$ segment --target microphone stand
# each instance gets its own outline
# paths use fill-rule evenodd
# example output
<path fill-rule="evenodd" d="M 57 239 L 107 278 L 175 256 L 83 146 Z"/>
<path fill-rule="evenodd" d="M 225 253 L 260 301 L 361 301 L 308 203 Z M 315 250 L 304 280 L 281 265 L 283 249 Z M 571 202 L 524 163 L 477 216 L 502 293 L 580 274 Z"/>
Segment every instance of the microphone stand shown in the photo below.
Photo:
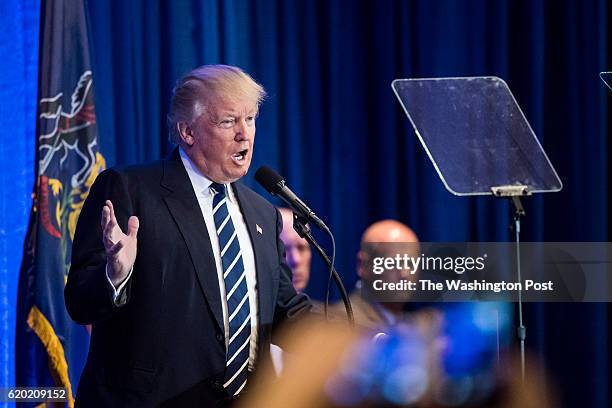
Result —
<path fill-rule="evenodd" d="M 308 221 L 306 218 L 294 212 L 293 215 L 294 219 L 293 223 L 293 227 L 300 237 L 304 238 L 309 244 L 313 246 L 327 265 L 331 270 L 333 278 L 340 292 L 346 311 L 350 327 L 354 327 L 354 317 L 352 307 L 348 295 L 339 275 L 333 266 L 330 259 L 321 247 L 316 241 L 312 235 L 311 230 L 307 223 Z M 325 310 L 326 320 L 327 318 L 327 306 Z M 331 236 L 331 232 L 328 229 L 328 231 Z"/>

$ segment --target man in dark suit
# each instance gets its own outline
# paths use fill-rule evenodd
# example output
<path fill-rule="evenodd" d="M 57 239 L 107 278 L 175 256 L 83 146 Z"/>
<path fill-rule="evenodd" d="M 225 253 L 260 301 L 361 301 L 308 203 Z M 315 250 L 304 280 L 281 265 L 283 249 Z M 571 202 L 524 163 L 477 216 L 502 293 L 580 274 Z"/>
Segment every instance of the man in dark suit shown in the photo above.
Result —
<path fill-rule="evenodd" d="M 65 289 L 66 306 L 72 318 L 80 324 L 92 324 L 90 351 L 77 393 L 77 406 L 139 407 L 158 406 L 213 406 L 227 403 L 242 394 L 252 382 L 251 374 L 260 361 L 269 359 L 269 346 L 273 329 L 306 314 L 311 308 L 308 297 L 295 293 L 279 236 L 282 226 L 281 217 L 273 206 L 250 189 L 235 182 L 247 173 L 252 157 L 256 118 L 265 90 L 237 67 L 217 65 L 197 68 L 179 80 L 173 94 L 168 120 L 171 140 L 179 145 L 167 159 L 148 164 L 107 170 L 98 177 L 81 212 L 74 239 L 71 269 Z"/>

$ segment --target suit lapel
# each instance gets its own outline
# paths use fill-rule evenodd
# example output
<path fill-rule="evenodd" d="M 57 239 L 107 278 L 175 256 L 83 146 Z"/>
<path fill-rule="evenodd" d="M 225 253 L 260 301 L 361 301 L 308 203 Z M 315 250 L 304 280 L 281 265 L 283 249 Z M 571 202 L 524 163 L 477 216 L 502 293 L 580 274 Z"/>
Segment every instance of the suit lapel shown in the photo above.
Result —
<path fill-rule="evenodd" d="M 164 199 L 169 210 L 181 233 L 188 249 L 197 277 L 198 283 L 221 330 L 224 330 L 220 292 L 215 261 L 207 228 L 199 205 L 186 171 L 182 163 L 177 149 L 164 161 L 164 171 L 161 185 L 171 192 Z"/>
<path fill-rule="evenodd" d="M 272 321 L 272 312 L 273 308 L 271 295 L 273 290 L 270 270 L 270 266 L 266 261 L 265 254 L 269 253 L 269 249 L 265 249 L 265 242 L 269 239 L 268 234 L 276 234 L 276 230 L 270 231 L 262 229 L 264 225 L 261 218 L 257 213 L 252 205 L 248 205 L 248 201 L 244 195 L 243 186 L 232 182 L 232 186 L 246 224 L 252 244 L 256 267 L 257 285 L 257 295 L 259 311 L 259 321 L 263 323 Z"/>

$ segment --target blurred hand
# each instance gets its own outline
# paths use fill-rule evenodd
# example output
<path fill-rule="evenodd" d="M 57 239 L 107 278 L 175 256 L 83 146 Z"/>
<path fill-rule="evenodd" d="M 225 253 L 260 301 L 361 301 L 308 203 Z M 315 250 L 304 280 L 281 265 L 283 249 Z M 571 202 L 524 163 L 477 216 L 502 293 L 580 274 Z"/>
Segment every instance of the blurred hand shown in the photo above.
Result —
<path fill-rule="evenodd" d="M 103 235 L 102 237 L 107 258 L 107 269 L 109 277 L 115 288 L 127 277 L 135 262 L 137 250 L 137 234 L 139 227 L 139 219 L 135 216 L 131 216 L 128 221 L 128 228 L 127 235 L 122 231 L 117 222 L 112 202 L 107 200 L 102 210 L 101 224 Z"/>

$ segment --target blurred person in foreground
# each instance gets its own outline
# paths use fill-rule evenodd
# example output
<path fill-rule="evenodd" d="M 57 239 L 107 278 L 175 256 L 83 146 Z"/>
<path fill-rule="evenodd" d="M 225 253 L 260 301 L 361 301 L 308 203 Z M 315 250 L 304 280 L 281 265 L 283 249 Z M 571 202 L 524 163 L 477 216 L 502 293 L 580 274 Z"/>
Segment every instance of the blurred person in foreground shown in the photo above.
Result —
<path fill-rule="evenodd" d="M 288 361 L 280 378 L 270 378 L 257 384 L 257 388 L 240 402 L 239 408 L 286 408 L 289 400 L 291 408 L 390 408 L 409 407 L 432 408 L 452 407 L 489 408 L 550 408 L 559 406 L 553 397 L 556 393 L 551 382 L 533 360 L 527 358 L 526 381 L 522 382 L 519 356 L 511 356 L 506 364 L 498 365 L 495 356 L 489 355 L 477 369 L 457 373 L 448 370 L 466 352 L 478 351 L 477 341 L 466 342 L 455 350 L 448 349 L 441 354 L 435 344 L 407 326 L 399 326 L 381 338 L 373 339 L 367 329 L 351 329 L 344 324 L 317 322 L 305 322 L 285 333 L 285 343 L 291 345 L 295 357 Z M 470 332 L 473 341 L 478 332 Z M 472 318 L 480 319 L 476 313 Z"/>

